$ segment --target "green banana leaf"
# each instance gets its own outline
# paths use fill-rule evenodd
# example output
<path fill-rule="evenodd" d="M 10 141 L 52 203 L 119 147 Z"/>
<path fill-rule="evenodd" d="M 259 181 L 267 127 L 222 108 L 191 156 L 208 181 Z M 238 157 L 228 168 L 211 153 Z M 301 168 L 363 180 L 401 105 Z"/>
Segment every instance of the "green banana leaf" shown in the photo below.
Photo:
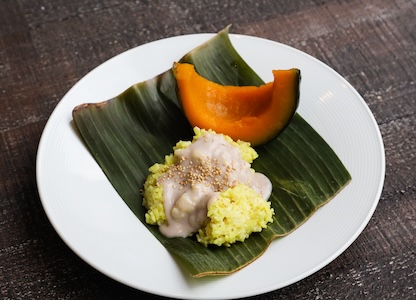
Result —
<path fill-rule="evenodd" d="M 288 127 L 278 138 L 263 146 L 256 149 L 260 156 L 253 164 L 253 168 L 269 177 L 273 184 L 273 191 L 270 200 L 275 211 L 274 222 L 260 233 L 253 234 L 243 243 L 237 243 L 229 247 L 204 247 L 192 238 L 166 238 L 160 234 L 156 226 L 147 225 L 144 220 L 145 210 L 142 206 L 141 188 L 148 174 L 148 168 L 156 162 L 163 162 L 165 155 L 172 152 L 172 147 L 180 140 L 191 140 L 193 132 L 181 109 L 176 96 L 176 83 L 171 69 L 152 79 L 132 86 L 119 96 L 99 104 L 84 104 L 75 108 L 73 112 L 74 122 L 88 148 L 116 190 L 131 210 L 170 252 L 178 259 L 178 263 L 185 266 L 191 276 L 198 277 L 233 273 L 252 262 L 264 252 L 273 239 L 287 235 L 306 221 L 318 208 L 326 203 L 338 193 L 351 179 L 350 174 L 330 147 L 310 125 L 297 113 Z M 194 64 L 198 72 L 203 76 L 218 83 L 226 85 L 259 85 L 264 83 L 243 60 L 232 46 L 226 28 L 210 40 L 184 56 L 180 61 Z"/>

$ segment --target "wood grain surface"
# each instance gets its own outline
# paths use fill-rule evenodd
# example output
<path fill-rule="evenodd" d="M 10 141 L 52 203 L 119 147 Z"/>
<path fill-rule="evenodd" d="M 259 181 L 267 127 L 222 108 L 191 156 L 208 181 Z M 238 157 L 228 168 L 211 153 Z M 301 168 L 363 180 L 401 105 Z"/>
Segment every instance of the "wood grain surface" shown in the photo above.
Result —
<path fill-rule="evenodd" d="M 354 243 L 340 256 L 324 268 L 303 280 L 285 288 L 249 298 L 259 299 L 416 299 L 416 244 L 414 238 L 416 231 L 416 130 L 416 2 L 412 0 L 344 0 L 220 1 L 216 0 L 192 1 L 178 1 L 30 0 L 0 0 L 0 255 L 0 299 L 143 299 L 162 299 L 130 288 L 110 279 L 85 263 L 69 249 L 52 227 L 44 212 L 38 195 L 35 175 L 37 147 L 44 127 L 54 108 L 69 89 L 88 72 L 108 59 L 130 48 L 163 38 L 177 35 L 205 32 L 216 32 L 232 22 L 232 32 L 261 37 L 287 44 L 310 54 L 332 67 L 350 82 L 364 98 L 374 115 L 382 133 L 386 157 L 386 175 L 384 187 L 378 207 L 366 228 Z"/>

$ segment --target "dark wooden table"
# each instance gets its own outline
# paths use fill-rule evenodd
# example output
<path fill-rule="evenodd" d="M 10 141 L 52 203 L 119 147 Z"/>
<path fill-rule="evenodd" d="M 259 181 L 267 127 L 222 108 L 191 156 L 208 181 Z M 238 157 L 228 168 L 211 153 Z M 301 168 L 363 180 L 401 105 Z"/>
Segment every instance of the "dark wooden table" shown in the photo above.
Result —
<path fill-rule="evenodd" d="M 45 124 L 55 107 L 68 90 L 81 78 L 92 69 L 113 56 L 133 47 L 162 38 L 189 33 L 216 32 L 232 22 L 232 32 L 257 36 L 281 42 L 299 49 L 323 61 L 347 79 L 363 97 L 374 114 L 384 139 L 386 158 L 386 180 L 379 204 L 367 227 L 354 243 L 340 256 L 320 271 L 293 285 L 250 299 L 416 299 L 416 244 L 414 238 L 416 231 L 416 113 L 416 4 L 414 0 L 364 0 L 240 1 L 177 1 L 31 0 L 1 0 L 0 5 L 0 241 L 0 299 L 141 299 L 161 299 L 125 286 L 103 275 L 77 257 L 55 232 L 45 214 L 38 195 L 35 175 L 37 147 Z"/>

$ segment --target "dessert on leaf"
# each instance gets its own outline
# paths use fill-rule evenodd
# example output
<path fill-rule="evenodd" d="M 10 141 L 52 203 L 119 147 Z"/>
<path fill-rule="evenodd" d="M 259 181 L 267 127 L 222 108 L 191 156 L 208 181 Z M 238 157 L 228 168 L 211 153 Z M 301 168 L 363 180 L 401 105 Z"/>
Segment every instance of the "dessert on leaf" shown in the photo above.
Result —
<path fill-rule="evenodd" d="M 185 268 L 192 277 L 230 274 L 241 269 L 262 255 L 273 240 L 285 236 L 306 222 L 317 209 L 328 202 L 350 182 L 351 176 L 337 155 L 321 136 L 295 111 L 298 105 L 300 72 L 295 69 L 274 72 L 274 82 L 266 84 L 241 57 L 230 40 L 227 27 L 207 41 L 187 53 L 171 69 L 174 60 L 166 64 L 166 71 L 157 76 L 133 85 L 119 95 L 100 103 L 93 99 L 73 109 L 73 123 L 92 155 L 124 202 L 153 235 Z M 256 172 L 264 174 L 271 181 L 273 188 L 269 197 L 249 184 L 238 184 L 227 189 L 215 191 L 215 201 L 208 201 L 202 219 L 202 226 L 194 233 L 195 237 L 167 237 L 160 232 L 158 227 L 148 223 L 165 224 L 167 218 L 162 201 L 143 200 L 141 187 L 162 191 L 155 182 L 162 184 L 170 166 L 178 162 L 173 156 L 167 155 L 178 141 L 191 141 L 195 125 L 209 132 L 230 136 L 235 142 L 239 139 L 252 144 L 260 157 L 249 160 L 254 150 L 242 151 L 240 145 L 234 148 L 239 149 L 243 158 Z M 193 206 L 186 197 L 166 211 L 180 219 L 185 211 L 190 210 Z M 202 164 L 201 171 L 214 170 L 217 162 L 211 160 L 210 165 Z M 244 206 L 245 211 L 264 212 L 263 216 L 252 216 L 238 211 Z M 253 219 L 259 228 L 238 228 Z M 236 242 L 223 238 L 230 230 L 230 224 L 235 229 L 232 233 Z M 180 142 L 175 148 L 185 152 L 190 142 Z M 199 178 L 187 177 L 182 183 L 198 182 Z M 203 246 L 218 243 L 225 246 Z M 132 236 L 131 239 L 142 239 L 142 236 Z M 142 247 L 148 247 L 144 238 Z M 231 207 L 234 212 L 224 211 Z M 273 210 L 272 222 L 269 216 Z"/>

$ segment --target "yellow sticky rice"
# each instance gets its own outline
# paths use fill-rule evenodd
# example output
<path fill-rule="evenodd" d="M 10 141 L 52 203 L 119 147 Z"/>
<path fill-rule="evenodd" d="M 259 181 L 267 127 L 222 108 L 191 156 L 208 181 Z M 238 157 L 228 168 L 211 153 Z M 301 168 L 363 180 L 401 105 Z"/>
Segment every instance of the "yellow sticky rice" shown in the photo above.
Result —
<path fill-rule="evenodd" d="M 265 201 L 262 196 L 247 185 L 241 184 L 221 192 L 218 198 L 208 206 L 207 219 L 205 226 L 198 231 L 196 235 L 198 242 L 206 246 L 209 244 L 214 244 L 218 246 L 228 246 L 238 241 L 243 242 L 252 232 L 259 232 L 266 228 L 268 223 L 272 221 L 274 211 L 269 201 Z M 177 162 L 177 158 L 172 154 L 165 156 L 165 160 L 163 164 L 157 163 L 149 168 L 150 173 L 145 181 L 143 193 L 143 206 L 148 209 L 145 217 L 147 224 L 160 225 L 167 222 L 164 207 L 163 193 L 162 186 L 158 184 L 158 179 L 173 165 Z M 225 139 L 234 146 L 239 148 L 243 159 L 251 164 L 258 156 L 257 152 L 247 142 L 239 141 L 235 142 L 229 137 L 224 135 Z M 207 132 L 216 133 L 211 130 L 206 130 L 195 127 L 193 141 L 195 141 L 201 137 Z M 193 142 L 189 141 L 179 141 L 173 149 L 173 150 L 186 148 Z"/>

